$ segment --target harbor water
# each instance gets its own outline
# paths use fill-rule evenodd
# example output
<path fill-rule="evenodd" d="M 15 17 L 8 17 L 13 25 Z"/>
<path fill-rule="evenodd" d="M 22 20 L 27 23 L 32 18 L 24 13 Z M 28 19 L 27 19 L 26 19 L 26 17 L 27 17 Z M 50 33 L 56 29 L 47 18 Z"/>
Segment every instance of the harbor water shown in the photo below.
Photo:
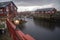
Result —
<path fill-rule="evenodd" d="M 30 18 L 25 18 L 26 22 L 27 21 L 24 25 L 25 26 L 18 26 L 20 30 L 24 32 L 26 34 L 28 34 L 35 38 L 37 40 L 60 40 L 60 22 L 48 22 L 40 20 L 34 20 Z"/>

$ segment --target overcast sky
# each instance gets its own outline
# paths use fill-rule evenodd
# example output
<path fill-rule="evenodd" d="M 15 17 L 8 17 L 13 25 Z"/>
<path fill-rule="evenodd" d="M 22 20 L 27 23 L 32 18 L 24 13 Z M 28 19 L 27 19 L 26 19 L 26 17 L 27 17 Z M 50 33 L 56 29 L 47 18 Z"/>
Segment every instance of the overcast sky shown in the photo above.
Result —
<path fill-rule="evenodd" d="M 31 6 L 35 7 L 33 6 L 37 6 L 50 5 L 51 3 L 52 7 L 53 7 L 57 9 L 58 10 L 60 10 L 60 0 L 0 0 L 0 2 L 3 1 L 13 1 L 17 6 L 20 11 L 19 7 L 20 8 L 21 8 L 22 11 L 22 9 L 25 10 L 23 8 L 30 6 L 31 8 Z M 20 6 L 21 6 L 22 7 L 20 7 Z"/>

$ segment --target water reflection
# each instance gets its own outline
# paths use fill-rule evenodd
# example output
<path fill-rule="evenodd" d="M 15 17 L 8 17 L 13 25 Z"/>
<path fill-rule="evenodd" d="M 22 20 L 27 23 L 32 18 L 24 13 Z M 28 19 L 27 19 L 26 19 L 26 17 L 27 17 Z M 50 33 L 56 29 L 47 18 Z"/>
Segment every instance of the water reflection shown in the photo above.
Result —
<path fill-rule="evenodd" d="M 44 21 L 34 20 L 34 22 L 35 24 L 40 26 L 41 27 L 46 28 L 52 30 L 54 30 L 55 26 L 55 23 L 53 22 L 48 22 Z"/>
<path fill-rule="evenodd" d="M 57 22 L 46 21 L 38 20 L 34 20 L 34 23 L 38 26 L 39 25 L 41 27 L 46 28 L 52 31 L 56 28 L 54 27 L 59 27 L 60 29 L 60 22 L 55 21 Z"/>

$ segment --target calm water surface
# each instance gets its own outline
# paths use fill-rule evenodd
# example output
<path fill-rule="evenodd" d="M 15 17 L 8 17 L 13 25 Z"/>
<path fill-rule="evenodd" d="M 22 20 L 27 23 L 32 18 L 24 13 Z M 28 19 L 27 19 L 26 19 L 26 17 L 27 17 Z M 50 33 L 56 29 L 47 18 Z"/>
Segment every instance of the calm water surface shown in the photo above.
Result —
<path fill-rule="evenodd" d="M 26 22 L 27 21 L 22 28 L 19 29 L 22 30 L 24 33 L 29 34 L 37 40 L 60 40 L 60 23 L 59 22 L 55 23 L 57 22 L 49 22 L 37 20 L 29 19 L 30 18 L 25 18 Z"/>

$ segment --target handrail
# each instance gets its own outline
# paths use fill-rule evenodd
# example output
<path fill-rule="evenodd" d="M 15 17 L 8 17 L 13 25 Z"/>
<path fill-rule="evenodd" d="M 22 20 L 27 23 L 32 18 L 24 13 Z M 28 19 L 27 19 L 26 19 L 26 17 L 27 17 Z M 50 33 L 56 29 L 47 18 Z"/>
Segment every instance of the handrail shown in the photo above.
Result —
<path fill-rule="evenodd" d="M 11 36 L 13 40 L 36 40 L 34 38 L 27 34 L 25 34 L 20 30 L 16 30 L 16 26 L 8 19 L 6 21 L 7 27 L 10 33 L 10 37 Z"/>

